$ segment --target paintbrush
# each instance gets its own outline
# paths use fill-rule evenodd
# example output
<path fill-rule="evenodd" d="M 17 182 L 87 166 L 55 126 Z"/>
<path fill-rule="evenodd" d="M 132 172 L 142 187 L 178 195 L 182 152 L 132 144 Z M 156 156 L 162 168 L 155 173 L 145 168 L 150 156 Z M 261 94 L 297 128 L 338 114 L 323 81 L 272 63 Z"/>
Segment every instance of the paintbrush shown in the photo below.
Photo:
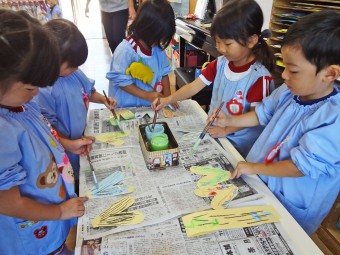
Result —
<path fill-rule="evenodd" d="M 207 123 L 204 129 L 198 138 L 196 142 L 191 150 L 190 155 L 190 157 L 192 157 L 196 150 L 208 131 L 210 127 L 213 123 L 218 115 L 223 106 L 224 102 L 222 102 L 218 108 L 212 120 Z"/>
<path fill-rule="evenodd" d="M 151 133 L 152 131 L 150 124 L 148 120 L 148 116 L 146 115 L 145 114 L 144 118 Z"/>
<path fill-rule="evenodd" d="M 121 132 L 124 133 L 124 132 L 121 125 L 119 120 L 114 109 L 110 109 L 110 110 L 114 117 Z M 108 104 L 110 104 L 110 102 L 104 90 L 103 89 L 103 93 L 105 97 Z"/>
<path fill-rule="evenodd" d="M 92 162 L 90 158 L 89 154 L 87 154 L 87 159 L 89 163 L 92 174 L 93 180 L 96 187 L 97 190 L 99 187 L 95 172 L 94 168 L 92 164 Z"/>
<path fill-rule="evenodd" d="M 156 123 L 157 115 L 157 110 L 155 110 L 154 119 L 153 117 L 152 125 L 152 129 L 153 131 Z M 160 97 L 158 97 L 158 100 L 156 104 L 156 109 L 157 107 L 160 103 Z"/>

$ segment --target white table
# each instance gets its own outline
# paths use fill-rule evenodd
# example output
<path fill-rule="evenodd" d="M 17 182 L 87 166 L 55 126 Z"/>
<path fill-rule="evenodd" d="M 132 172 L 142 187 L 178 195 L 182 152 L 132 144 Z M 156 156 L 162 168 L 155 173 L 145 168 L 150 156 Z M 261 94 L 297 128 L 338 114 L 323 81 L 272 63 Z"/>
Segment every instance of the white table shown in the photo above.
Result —
<path fill-rule="evenodd" d="M 242 206 L 261 205 L 269 204 L 274 206 L 282 217 L 279 223 L 275 223 L 288 245 L 295 254 L 310 255 L 323 254 L 316 245 L 288 212 L 260 179 L 256 176 L 243 176 L 243 179 L 248 183 L 262 195 L 261 199 L 245 202 L 235 205 L 238 207 Z M 154 236 L 156 232 L 151 232 L 148 238 L 144 237 L 148 235 L 149 229 L 153 231 L 157 230 L 157 226 L 143 228 L 141 232 L 135 232 L 138 234 L 131 234 L 130 240 L 144 236 L 139 240 L 139 247 L 150 247 L 145 251 L 133 251 L 137 243 L 129 244 L 127 235 L 135 230 L 132 230 L 124 233 L 110 234 L 110 238 L 118 243 L 114 245 L 126 245 L 126 253 L 122 252 L 118 253 L 118 247 L 115 253 L 108 248 L 109 245 L 103 241 L 101 250 L 97 254 L 176 254 L 184 248 L 179 246 L 178 251 L 174 252 L 172 246 L 172 253 L 166 253 L 169 244 L 156 243 L 152 244 L 152 240 L 167 240 L 165 239 L 158 239 Z M 236 167 L 237 161 L 244 160 L 227 139 L 219 139 L 225 150 L 225 154 L 232 165 Z M 207 115 L 195 101 L 191 100 L 186 100 L 186 106 L 190 106 L 191 113 L 194 113 L 195 118 L 200 118 L 203 124 Z M 78 233 L 76 250 L 76 254 L 80 254 L 80 251 L 83 240 L 82 224 L 78 225 Z M 229 254 L 218 249 L 212 250 L 217 247 L 212 245 L 212 249 L 207 254 Z M 179 234 L 176 240 L 178 246 L 185 244 L 186 238 Z M 160 225 L 158 234 L 175 222 L 167 224 Z M 135 160 L 143 160 L 137 149 L 134 155 Z M 82 178 L 84 181 L 84 173 L 81 172 L 80 188 L 81 196 L 83 191 L 82 189 Z M 81 168 L 87 168 L 87 162 L 83 158 L 81 161 Z M 161 174 L 170 176 L 172 172 L 171 170 L 164 170 Z M 154 248 L 157 246 L 162 247 L 163 244 L 165 248 L 161 250 Z M 131 138 L 130 142 L 134 144 L 137 140 Z M 111 252 L 104 253 L 105 247 Z M 127 124 L 131 126 L 139 127 L 135 124 Z M 132 193 L 131 196 L 137 196 L 137 193 Z M 90 120 L 89 126 L 94 125 Z M 183 196 L 190 195 L 187 193 L 183 193 Z M 138 134 L 132 132 L 131 136 Z M 169 240 L 175 237 L 170 238 L 171 234 L 169 234 Z M 156 221 L 153 223 L 158 223 L 162 221 Z M 195 254 L 206 254 L 199 252 Z M 157 178 L 156 173 L 153 178 Z M 109 147 L 107 150 L 110 151 Z M 142 242 L 140 240 L 145 240 Z"/>

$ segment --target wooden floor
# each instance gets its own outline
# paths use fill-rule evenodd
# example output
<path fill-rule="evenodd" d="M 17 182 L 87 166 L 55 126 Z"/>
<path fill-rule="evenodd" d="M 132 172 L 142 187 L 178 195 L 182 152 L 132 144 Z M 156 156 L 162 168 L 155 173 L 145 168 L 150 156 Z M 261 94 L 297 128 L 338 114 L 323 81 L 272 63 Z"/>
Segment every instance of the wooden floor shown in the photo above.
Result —
<path fill-rule="evenodd" d="M 106 73 L 109 69 L 111 58 L 111 54 L 106 39 L 87 39 L 87 43 L 89 48 L 89 55 L 87 61 L 80 68 L 88 77 L 95 80 L 95 87 L 100 94 L 104 90 L 108 93 L 108 81 L 105 77 Z M 338 255 L 329 250 L 325 244 L 318 238 L 317 234 L 312 235 L 312 239 L 326 255 Z M 75 227 L 71 229 L 67 242 L 69 249 L 74 250 L 76 238 L 76 229 Z M 170 81 L 172 89 L 173 90 L 175 86 L 175 81 L 173 73 L 170 76 Z M 90 109 L 99 108 L 104 107 L 101 105 L 90 103 Z"/>

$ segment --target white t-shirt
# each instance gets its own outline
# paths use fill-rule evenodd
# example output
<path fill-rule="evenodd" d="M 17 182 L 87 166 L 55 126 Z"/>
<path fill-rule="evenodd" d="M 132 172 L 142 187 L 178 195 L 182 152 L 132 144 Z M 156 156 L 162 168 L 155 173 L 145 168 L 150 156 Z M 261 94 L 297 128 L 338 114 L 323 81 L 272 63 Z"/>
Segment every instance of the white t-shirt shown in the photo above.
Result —
<path fill-rule="evenodd" d="M 128 9 L 128 0 L 99 0 L 100 7 L 101 11 L 110 13 L 112 12 L 116 12 L 121 10 Z"/>

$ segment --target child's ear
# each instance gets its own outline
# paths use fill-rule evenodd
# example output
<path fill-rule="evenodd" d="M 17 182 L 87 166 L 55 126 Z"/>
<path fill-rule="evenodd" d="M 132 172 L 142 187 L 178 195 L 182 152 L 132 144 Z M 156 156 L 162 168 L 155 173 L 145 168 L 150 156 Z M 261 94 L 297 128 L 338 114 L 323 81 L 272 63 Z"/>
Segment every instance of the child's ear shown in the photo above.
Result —
<path fill-rule="evenodd" d="M 253 35 L 248 38 L 247 47 L 251 49 L 258 43 L 259 37 L 259 36 L 255 34 Z"/>
<path fill-rule="evenodd" d="M 326 82 L 331 82 L 335 80 L 339 77 L 340 77 L 340 65 L 331 65 L 326 68 L 326 70 L 325 75 L 323 81 Z"/>
<path fill-rule="evenodd" d="M 60 67 L 60 73 L 61 75 L 64 71 L 65 73 L 65 70 L 67 70 L 69 65 L 68 64 L 67 62 L 63 62 Z"/>

